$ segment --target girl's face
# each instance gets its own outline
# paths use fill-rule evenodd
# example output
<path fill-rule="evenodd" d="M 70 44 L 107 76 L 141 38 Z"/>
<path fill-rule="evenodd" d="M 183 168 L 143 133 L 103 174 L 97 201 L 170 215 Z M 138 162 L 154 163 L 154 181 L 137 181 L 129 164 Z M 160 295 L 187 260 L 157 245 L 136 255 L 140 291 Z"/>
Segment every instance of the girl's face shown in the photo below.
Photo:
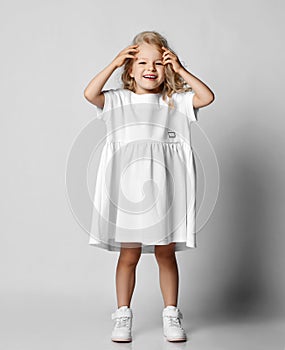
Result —
<path fill-rule="evenodd" d="M 140 94 L 149 93 L 156 93 L 160 92 L 160 86 L 163 82 L 165 78 L 163 61 L 162 60 L 162 55 L 154 46 L 144 43 L 138 46 L 138 52 L 133 56 L 135 56 L 132 67 L 130 71 L 130 76 L 133 77 L 136 83 L 136 93 Z"/>

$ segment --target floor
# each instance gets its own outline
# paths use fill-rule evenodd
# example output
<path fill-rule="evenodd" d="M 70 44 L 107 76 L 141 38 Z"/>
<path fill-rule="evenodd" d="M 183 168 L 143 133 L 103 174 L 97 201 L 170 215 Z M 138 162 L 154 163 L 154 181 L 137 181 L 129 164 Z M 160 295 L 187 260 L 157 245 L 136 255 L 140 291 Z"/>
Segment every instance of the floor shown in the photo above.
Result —
<path fill-rule="evenodd" d="M 147 319 L 143 315 L 145 310 L 143 308 L 134 310 L 133 329 L 133 343 L 115 343 L 110 340 L 112 325 L 111 314 L 114 310 L 103 305 L 95 305 L 85 298 L 76 298 L 52 296 L 45 297 L 36 296 L 17 298 L 13 296 L 4 303 L 2 297 L 0 325 L 1 329 L 0 343 L 1 349 L 26 350 L 65 349 L 72 350 L 85 349 L 83 350 L 127 349 L 138 350 L 153 349 L 166 350 L 170 349 L 219 350 L 285 350 L 285 319 L 251 316 L 241 317 L 234 319 L 229 317 L 208 319 L 198 315 L 192 315 L 189 321 L 189 315 L 184 315 L 182 322 L 183 326 L 187 333 L 188 341 L 181 343 L 170 343 L 162 336 L 162 320 L 158 313 Z"/>

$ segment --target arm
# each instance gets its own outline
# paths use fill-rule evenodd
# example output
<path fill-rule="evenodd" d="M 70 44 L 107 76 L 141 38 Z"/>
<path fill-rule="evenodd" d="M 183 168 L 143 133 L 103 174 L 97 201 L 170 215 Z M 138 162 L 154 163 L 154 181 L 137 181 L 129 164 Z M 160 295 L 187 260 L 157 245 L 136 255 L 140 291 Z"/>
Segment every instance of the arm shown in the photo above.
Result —
<path fill-rule="evenodd" d="M 193 99 L 193 107 L 198 108 L 203 107 L 213 102 L 215 97 L 213 92 L 200 80 L 185 69 L 181 64 L 177 56 L 171 51 L 162 46 L 164 52 L 162 56 L 164 65 L 171 64 L 174 71 L 180 75 L 186 82 L 188 84 L 192 87 L 195 92 Z"/>
<path fill-rule="evenodd" d="M 103 108 L 105 100 L 104 98 L 104 94 L 102 93 L 102 89 L 105 84 L 111 75 L 117 67 L 115 66 L 113 62 L 110 63 L 110 64 L 99 73 L 91 80 L 87 86 L 84 91 L 84 97 L 90 102 L 100 108 Z"/>
<path fill-rule="evenodd" d="M 214 94 L 205 83 L 204 83 L 192 74 L 188 72 L 183 66 L 178 72 L 183 79 L 192 87 L 195 92 L 194 96 L 193 97 L 193 106 L 196 108 L 204 107 L 204 106 L 208 105 L 213 102 L 215 98 Z"/>
<path fill-rule="evenodd" d="M 122 66 L 127 58 L 132 58 L 136 57 L 132 54 L 139 50 L 137 48 L 138 45 L 131 45 L 121 51 L 106 68 L 105 68 L 92 79 L 87 86 L 84 91 L 84 96 L 89 102 L 103 109 L 105 100 L 104 95 L 101 91 L 106 82 L 114 71 L 118 68 Z"/>

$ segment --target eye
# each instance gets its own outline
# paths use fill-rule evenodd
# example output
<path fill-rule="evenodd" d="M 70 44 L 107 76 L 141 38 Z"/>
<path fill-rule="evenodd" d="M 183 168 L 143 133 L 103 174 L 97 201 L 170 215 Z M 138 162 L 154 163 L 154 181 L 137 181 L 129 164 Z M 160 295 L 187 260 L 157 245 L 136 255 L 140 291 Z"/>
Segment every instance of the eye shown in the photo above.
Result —
<path fill-rule="evenodd" d="M 155 63 L 158 65 L 162 65 L 162 63 Z"/>
<path fill-rule="evenodd" d="M 141 62 L 138 64 L 145 64 L 145 62 Z"/>

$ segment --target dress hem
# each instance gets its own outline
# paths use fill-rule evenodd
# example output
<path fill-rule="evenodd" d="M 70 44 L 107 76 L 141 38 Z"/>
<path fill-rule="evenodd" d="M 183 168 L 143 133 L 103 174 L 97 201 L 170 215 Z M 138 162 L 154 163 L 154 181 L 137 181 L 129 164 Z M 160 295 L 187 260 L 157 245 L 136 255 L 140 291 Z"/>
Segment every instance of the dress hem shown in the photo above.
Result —
<path fill-rule="evenodd" d="M 171 243 L 176 243 L 175 250 L 175 252 L 198 248 L 196 243 L 190 244 L 192 245 L 187 245 L 187 242 L 183 241 L 173 241 L 166 244 L 159 244 L 162 245 L 167 245 Z M 113 252 L 120 252 L 120 246 L 113 246 L 99 242 L 88 242 L 89 246 L 91 246 L 102 249 L 106 251 Z M 156 244 L 143 244 L 143 242 L 141 247 L 142 249 L 141 253 L 154 253 L 154 248 Z M 118 244 L 121 242 L 117 242 Z M 141 242 L 137 242 L 135 243 L 139 243 Z"/>

